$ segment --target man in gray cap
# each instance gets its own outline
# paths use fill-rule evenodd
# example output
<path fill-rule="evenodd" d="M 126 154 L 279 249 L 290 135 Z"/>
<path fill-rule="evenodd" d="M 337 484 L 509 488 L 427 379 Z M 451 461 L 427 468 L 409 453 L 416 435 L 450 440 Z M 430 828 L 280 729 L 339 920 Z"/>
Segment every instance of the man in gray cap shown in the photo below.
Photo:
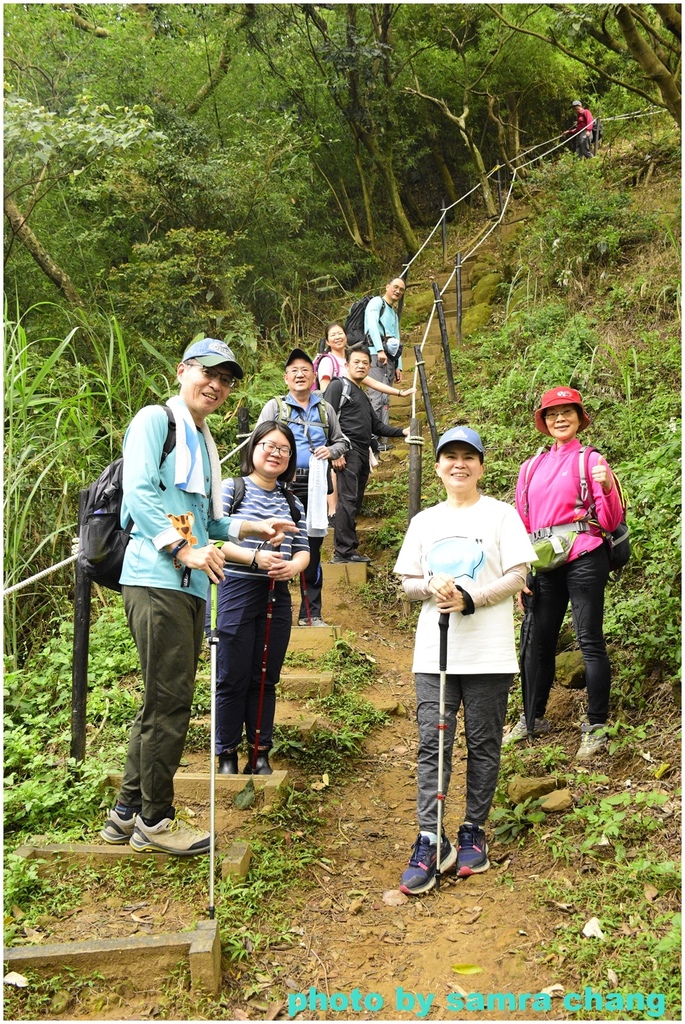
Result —
<path fill-rule="evenodd" d="M 122 527 L 133 521 L 120 579 L 126 616 L 140 657 L 144 686 L 143 704 L 131 727 L 125 769 L 118 798 L 100 835 L 111 844 L 129 843 L 136 851 L 159 851 L 184 857 L 209 851 L 209 833 L 182 822 L 175 814 L 173 778 L 180 762 L 189 724 L 197 665 L 203 638 L 207 587 L 223 579 L 224 555 L 211 541 L 254 536 L 279 544 L 285 530 L 293 532 L 293 523 L 270 520 L 259 522 L 234 520 L 222 514 L 220 464 L 206 418 L 226 401 L 234 381 L 245 376 L 231 349 L 223 341 L 205 338 L 190 345 L 176 369 L 181 391 L 163 406 L 146 406 L 135 415 L 124 436 Z M 170 438 L 175 429 L 175 444 L 167 456 Z"/>
<path fill-rule="evenodd" d="M 572 107 L 576 115 L 576 123 L 574 127 L 564 132 L 563 135 L 572 135 L 575 151 L 578 156 L 582 158 L 591 158 L 593 155 L 591 148 L 592 134 L 594 122 L 592 115 L 588 109 L 583 108 L 581 101 L 576 99 L 572 103 Z"/>
<path fill-rule="evenodd" d="M 320 558 L 321 547 L 328 528 L 326 497 L 330 461 L 339 459 L 350 447 L 348 440 L 341 430 L 337 412 L 318 390 L 314 390 L 315 374 L 312 360 L 304 350 L 295 347 L 289 355 L 285 365 L 285 382 L 289 393 L 266 402 L 260 414 L 258 423 L 269 420 L 286 422 L 294 434 L 297 450 L 297 466 L 295 479 L 290 486 L 302 503 L 307 514 L 307 532 L 310 550 L 310 563 L 300 578 L 301 596 L 298 625 L 323 627 L 327 625 L 322 618 L 321 599 L 323 580 Z"/>

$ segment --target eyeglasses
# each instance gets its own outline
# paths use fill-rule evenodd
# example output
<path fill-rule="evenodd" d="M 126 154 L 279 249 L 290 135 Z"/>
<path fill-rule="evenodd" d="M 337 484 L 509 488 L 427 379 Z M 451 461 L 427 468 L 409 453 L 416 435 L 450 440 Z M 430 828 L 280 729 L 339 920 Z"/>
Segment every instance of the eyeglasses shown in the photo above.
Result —
<path fill-rule="evenodd" d="M 281 446 L 281 447 L 270 441 L 263 441 L 257 443 L 262 449 L 266 455 L 276 455 L 283 458 L 290 458 L 292 452 L 290 447 L 286 446 Z"/>
<path fill-rule="evenodd" d="M 306 366 L 308 367 L 293 367 L 286 370 L 286 374 L 293 376 L 307 375 L 313 372 L 313 367 Z"/>
<path fill-rule="evenodd" d="M 548 410 L 543 413 L 545 420 L 555 420 L 560 417 L 562 418 L 566 418 L 576 410 L 571 406 L 560 410 Z"/>
<path fill-rule="evenodd" d="M 205 379 L 210 380 L 218 380 L 221 386 L 229 388 L 234 384 L 233 377 L 225 373 L 221 372 L 216 367 L 208 367 L 193 360 L 188 360 L 185 365 L 195 366 L 199 366 Z"/>

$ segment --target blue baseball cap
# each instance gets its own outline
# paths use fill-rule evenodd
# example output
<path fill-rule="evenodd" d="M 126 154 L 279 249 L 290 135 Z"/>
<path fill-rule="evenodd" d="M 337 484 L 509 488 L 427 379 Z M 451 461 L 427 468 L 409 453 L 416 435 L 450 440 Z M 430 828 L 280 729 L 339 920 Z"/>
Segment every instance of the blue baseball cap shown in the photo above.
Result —
<path fill-rule="evenodd" d="M 442 449 L 451 442 L 460 441 L 466 443 L 477 451 L 481 457 L 481 462 L 484 457 L 484 448 L 479 434 L 473 429 L 463 426 L 458 426 L 449 429 L 441 436 L 437 447 L 436 458 L 439 458 Z"/>
<path fill-rule="evenodd" d="M 210 338 L 205 338 L 192 344 L 186 351 L 183 357 L 183 363 L 193 358 L 203 365 L 209 367 L 226 364 L 235 378 L 241 380 L 244 376 L 244 372 L 238 363 L 232 350 L 222 341 Z"/>

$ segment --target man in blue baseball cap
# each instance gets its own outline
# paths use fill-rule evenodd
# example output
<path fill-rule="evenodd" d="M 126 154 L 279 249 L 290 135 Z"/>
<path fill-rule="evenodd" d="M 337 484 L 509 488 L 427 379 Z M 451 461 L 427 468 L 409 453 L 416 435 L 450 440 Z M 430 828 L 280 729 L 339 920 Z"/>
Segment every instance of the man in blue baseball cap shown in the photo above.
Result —
<path fill-rule="evenodd" d="M 536 556 L 522 522 L 513 506 L 484 495 L 479 488 L 484 472 L 485 449 L 478 432 L 467 426 L 455 426 L 443 434 L 438 443 L 435 470 L 445 489 L 446 500 L 417 514 L 411 521 L 394 569 L 402 578 L 403 588 L 410 600 L 423 602 L 415 636 L 414 666 L 419 737 L 417 810 L 420 829 L 399 887 L 405 894 L 417 895 L 435 886 L 437 867 L 443 872 L 455 867 L 460 878 L 489 869 L 484 827 L 495 791 L 500 763 L 501 739 L 509 689 L 518 666 L 514 639 L 513 596 L 525 585 L 527 565 Z M 462 705 L 467 746 L 466 809 L 454 847 L 443 829 L 438 837 L 438 800 L 444 800 L 449 788 L 457 714 Z M 440 613 L 448 614 L 446 665 L 440 665 Z M 445 753 L 440 774 L 440 747 Z M 439 711 L 444 699 L 445 714 Z"/>
<path fill-rule="evenodd" d="M 220 458 L 205 419 L 225 402 L 235 379 L 243 379 L 243 371 L 230 348 L 223 341 L 205 338 L 190 345 L 176 369 L 181 391 L 163 406 L 153 404 L 138 411 L 124 436 L 122 526 L 132 523 L 120 580 L 126 616 L 139 654 L 144 685 L 143 702 L 131 728 L 123 778 L 117 801 L 99 835 L 109 844 L 129 844 L 137 851 L 156 851 L 184 857 L 209 852 L 210 834 L 178 819 L 173 804 L 173 779 L 180 762 L 190 719 L 196 671 L 204 632 L 207 585 L 223 581 L 225 557 L 212 540 L 238 540 L 251 535 L 279 545 L 285 533 L 297 531 L 290 520 L 243 521 L 222 515 Z"/>

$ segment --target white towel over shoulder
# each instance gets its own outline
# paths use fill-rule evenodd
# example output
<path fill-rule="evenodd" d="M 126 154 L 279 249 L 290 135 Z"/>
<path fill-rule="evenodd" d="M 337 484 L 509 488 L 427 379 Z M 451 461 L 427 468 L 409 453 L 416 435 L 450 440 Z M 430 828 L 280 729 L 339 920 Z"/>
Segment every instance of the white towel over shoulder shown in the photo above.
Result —
<path fill-rule="evenodd" d="M 207 495 L 205 483 L 201 448 L 197 436 L 197 427 L 187 407 L 180 396 L 174 396 L 165 403 L 172 409 L 176 425 L 175 474 L 175 486 L 185 491 Z M 204 438 L 210 462 L 211 494 L 211 518 L 217 519 L 223 516 L 221 493 L 221 471 L 217 449 L 207 423 L 203 422 L 200 430 Z"/>
<path fill-rule="evenodd" d="M 327 498 L 327 460 L 317 459 L 312 453 L 309 462 L 307 523 L 307 535 L 311 537 L 322 537 L 326 536 L 328 529 Z"/>

